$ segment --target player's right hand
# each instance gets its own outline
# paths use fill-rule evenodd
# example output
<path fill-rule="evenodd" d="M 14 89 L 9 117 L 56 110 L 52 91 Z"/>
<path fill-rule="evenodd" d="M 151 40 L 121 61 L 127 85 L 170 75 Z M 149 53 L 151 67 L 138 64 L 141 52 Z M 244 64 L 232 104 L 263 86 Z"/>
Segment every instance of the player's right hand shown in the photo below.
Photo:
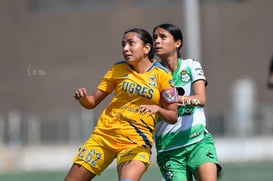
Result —
<path fill-rule="evenodd" d="M 79 100 L 85 98 L 87 96 L 87 92 L 85 88 L 80 88 L 78 89 L 77 89 L 73 96 L 75 99 Z"/>

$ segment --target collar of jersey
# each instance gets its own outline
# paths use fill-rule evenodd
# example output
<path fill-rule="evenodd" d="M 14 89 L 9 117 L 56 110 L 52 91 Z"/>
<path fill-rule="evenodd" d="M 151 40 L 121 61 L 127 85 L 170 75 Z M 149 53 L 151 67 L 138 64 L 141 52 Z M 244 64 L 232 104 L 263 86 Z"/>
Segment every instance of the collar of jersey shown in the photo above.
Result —
<path fill-rule="evenodd" d="M 158 65 L 158 62 L 154 59 L 152 59 L 152 66 L 145 72 L 149 72 L 154 66 Z M 131 69 L 134 70 L 135 70 L 133 66 L 129 64 L 128 64 Z"/>

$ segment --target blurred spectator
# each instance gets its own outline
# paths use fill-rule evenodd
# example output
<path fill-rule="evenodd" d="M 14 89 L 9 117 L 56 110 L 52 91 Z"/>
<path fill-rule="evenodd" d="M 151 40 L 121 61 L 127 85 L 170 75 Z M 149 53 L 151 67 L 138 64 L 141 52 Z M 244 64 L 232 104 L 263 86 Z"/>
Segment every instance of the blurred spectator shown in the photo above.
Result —
<path fill-rule="evenodd" d="M 273 56 L 272 56 L 270 68 L 269 73 L 268 83 L 268 87 L 271 89 L 273 89 Z"/>

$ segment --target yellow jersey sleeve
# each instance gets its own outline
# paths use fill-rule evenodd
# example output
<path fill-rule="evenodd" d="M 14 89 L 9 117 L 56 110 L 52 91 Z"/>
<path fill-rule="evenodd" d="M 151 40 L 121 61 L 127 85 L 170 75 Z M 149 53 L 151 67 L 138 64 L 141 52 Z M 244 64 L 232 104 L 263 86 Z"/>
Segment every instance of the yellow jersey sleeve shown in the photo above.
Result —
<path fill-rule="evenodd" d="M 116 85 L 114 79 L 112 79 L 113 75 L 113 73 L 114 67 L 113 67 L 109 70 L 108 71 L 102 79 L 98 87 L 98 89 L 99 89 L 106 92 L 111 93 L 112 93 L 112 92 L 115 88 Z"/>

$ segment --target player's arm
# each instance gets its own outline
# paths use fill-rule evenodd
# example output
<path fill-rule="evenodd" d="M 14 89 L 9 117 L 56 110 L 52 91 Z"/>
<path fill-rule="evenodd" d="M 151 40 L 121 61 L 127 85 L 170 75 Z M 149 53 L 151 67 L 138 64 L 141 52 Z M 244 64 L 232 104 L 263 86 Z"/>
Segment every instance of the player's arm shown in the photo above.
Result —
<path fill-rule="evenodd" d="M 206 101 L 205 86 L 205 81 L 203 80 L 198 80 L 193 83 L 193 87 L 194 95 L 192 96 L 178 96 L 178 100 L 177 105 L 179 106 L 192 105 L 197 106 L 201 106 L 201 107 L 205 106 Z"/>
<path fill-rule="evenodd" d="M 163 103 L 163 107 L 158 107 L 160 108 L 158 112 L 160 118 L 166 122 L 171 124 L 175 124 L 177 121 L 177 107 L 176 103 Z"/>
<path fill-rule="evenodd" d="M 143 114 L 144 114 L 148 113 L 150 117 L 152 114 L 156 113 L 166 122 L 171 124 L 175 124 L 177 121 L 177 107 L 176 103 L 163 103 L 163 106 L 161 107 L 157 105 L 141 105 L 138 107 L 138 111 Z"/>
<path fill-rule="evenodd" d="M 92 109 L 96 107 L 103 99 L 108 95 L 110 94 L 99 89 L 96 89 L 94 93 L 92 95 L 88 96 L 85 88 L 80 88 L 78 89 L 77 89 L 73 96 L 74 96 L 75 99 L 79 101 L 82 106 L 88 109 Z"/>

